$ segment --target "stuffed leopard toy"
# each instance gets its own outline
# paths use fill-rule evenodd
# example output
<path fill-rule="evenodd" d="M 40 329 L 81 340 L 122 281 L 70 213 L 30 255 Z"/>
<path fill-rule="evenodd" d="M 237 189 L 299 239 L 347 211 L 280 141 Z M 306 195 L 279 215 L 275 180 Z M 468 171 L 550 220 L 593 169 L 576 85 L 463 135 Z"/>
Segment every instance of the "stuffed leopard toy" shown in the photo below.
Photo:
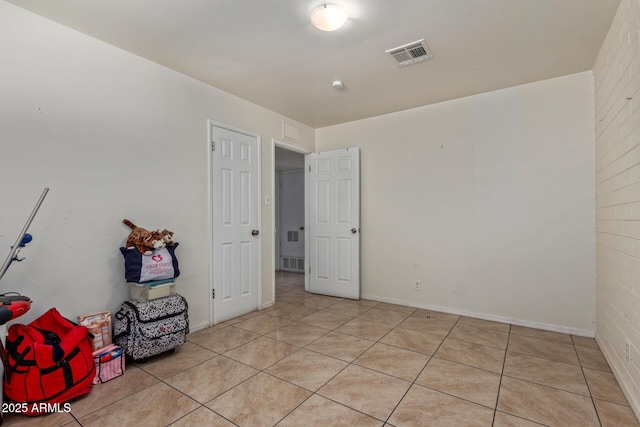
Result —
<path fill-rule="evenodd" d="M 154 249 L 160 249 L 166 247 L 166 244 L 161 234 L 157 231 L 150 231 L 137 226 L 127 219 L 123 219 L 123 223 L 130 227 L 132 230 L 127 239 L 126 244 L 126 248 L 137 248 L 142 254 L 147 256 L 152 255 Z"/>
<path fill-rule="evenodd" d="M 163 229 L 160 233 L 162 236 L 166 244 L 166 246 L 174 246 L 176 242 L 175 241 L 173 237 L 174 233 L 171 231 L 167 229 Z"/>

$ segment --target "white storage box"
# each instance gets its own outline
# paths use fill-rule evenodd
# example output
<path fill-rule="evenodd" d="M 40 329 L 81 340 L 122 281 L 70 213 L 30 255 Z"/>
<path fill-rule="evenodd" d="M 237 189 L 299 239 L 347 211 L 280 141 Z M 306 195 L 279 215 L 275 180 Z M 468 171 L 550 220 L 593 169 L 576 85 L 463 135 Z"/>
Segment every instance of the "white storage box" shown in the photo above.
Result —
<path fill-rule="evenodd" d="M 143 302 L 171 295 L 176 293 L 175 288 L 175 282 L 170 282 L 158 284 L 152 284 L 144 283 L 142 284 L 134 282 L 128 282 L 129 284 L 131 296 L 131 300 L 136 301 Z"/>

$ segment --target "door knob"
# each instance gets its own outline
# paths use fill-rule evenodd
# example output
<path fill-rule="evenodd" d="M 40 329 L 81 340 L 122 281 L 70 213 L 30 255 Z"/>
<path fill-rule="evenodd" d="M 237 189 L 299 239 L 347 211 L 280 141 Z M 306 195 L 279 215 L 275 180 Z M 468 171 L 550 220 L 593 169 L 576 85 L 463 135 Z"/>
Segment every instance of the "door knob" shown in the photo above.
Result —
<path fill-rule="evenodd" d="M 251 231 L 251 234 L 254 236 L 258 236 L 259 234 L 259 230 L 255 230 L 255 229 Z"/>
<path fill-rule="evenodd" d="M 304 229 L 304 226 L 300 226 L 299 229 L 301 231 L 305 230 Z"/>
<path fill-rule="evenodd" d="M 353 234 L 357 233 L 357 229 L 355 227 L 351 229 L 351 231 Z"/>

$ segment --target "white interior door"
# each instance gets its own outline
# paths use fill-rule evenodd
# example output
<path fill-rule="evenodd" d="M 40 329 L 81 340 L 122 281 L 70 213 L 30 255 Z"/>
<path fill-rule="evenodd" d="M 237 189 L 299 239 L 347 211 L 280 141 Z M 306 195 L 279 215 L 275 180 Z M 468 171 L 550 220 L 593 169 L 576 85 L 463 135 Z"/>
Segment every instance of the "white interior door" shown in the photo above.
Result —
<path fill-rule="evenodd" d="M 310 292 L 359 300 L 360 294 L 359 269 L 360 201 L 359 162 L 359 147 L 305 155 L 305 229 L 307 233 L 306 245 L 307 259 L 306 272 Z"/>
<path fill-rule="evenodd" d="M 259 261 L 260 257 L 259 212 L 259 137 L 212 125 L 211 129 L 212 149 L 212 183 L 213 277 L 213 324 L 218 323 L 257 309 L 259 302 Z"/>

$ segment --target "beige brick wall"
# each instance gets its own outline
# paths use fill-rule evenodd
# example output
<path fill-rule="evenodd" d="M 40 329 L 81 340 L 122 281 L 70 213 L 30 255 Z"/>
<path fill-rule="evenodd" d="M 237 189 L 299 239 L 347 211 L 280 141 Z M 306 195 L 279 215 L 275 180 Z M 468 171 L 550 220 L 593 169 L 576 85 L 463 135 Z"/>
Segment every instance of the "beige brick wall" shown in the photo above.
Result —
<path fill-rule="evenodd" d="M 596 148 L 595 155 L 596 217 L 597 339 L 636 414 L 640 415 L 640 0 L 622 0 L 621 4 L 594 66 L 595 88 L 595 130 Z"/>

